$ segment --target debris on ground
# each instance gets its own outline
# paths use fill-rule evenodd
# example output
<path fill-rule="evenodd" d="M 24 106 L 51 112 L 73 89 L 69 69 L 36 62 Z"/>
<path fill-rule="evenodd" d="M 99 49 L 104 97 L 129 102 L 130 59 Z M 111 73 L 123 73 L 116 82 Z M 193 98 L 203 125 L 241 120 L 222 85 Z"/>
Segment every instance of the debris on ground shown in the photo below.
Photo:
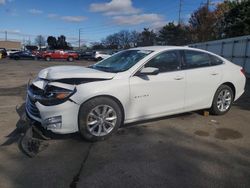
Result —
<path fill-rule="evenodd" d="M 20 149 L 28 156 L 32 158 L 33 157 L 34 157 L 40 152 L 44 150 L 48 147 L 49 144 L 45 141 L 49 139 L 50 138 L 48 138 L 42 134 L 39 130 L 32 125 L 33 126 L 30 126 L 22 136 L 19 143 Z M 38 134 L 40 138 L 36 138 L 37 136 Z"/>

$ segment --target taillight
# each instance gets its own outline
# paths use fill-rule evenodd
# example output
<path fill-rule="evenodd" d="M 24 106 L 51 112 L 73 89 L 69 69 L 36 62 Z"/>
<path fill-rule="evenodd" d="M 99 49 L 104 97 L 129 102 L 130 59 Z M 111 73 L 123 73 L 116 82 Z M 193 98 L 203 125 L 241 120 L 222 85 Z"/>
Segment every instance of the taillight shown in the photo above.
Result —
<path fill-rule="evenodd" d="M 242 67 L 241 72 L 244 76 L 245 75 L 245 71 Z"/>

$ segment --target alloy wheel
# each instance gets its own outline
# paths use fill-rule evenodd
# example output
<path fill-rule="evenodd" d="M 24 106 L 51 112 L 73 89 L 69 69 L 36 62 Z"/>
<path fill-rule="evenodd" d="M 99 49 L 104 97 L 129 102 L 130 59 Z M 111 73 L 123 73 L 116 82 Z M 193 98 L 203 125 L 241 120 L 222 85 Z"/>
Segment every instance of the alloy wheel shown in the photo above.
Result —
<path fill-rule="evenodd" d="M 224 90 L 221 90 L 218 96 L 217 101 L 217 107 L 219 110 L 219 111 L 223 112 L 227 111 L 230 107 L 232 100 L 232 96 L 231 92 L 227 89 L 222 89 Z"/>
<path fill-rule="evenodd" d="M 107 105 L 100 105 L 91 110 L 87 117 L 87 128 L 90 133 L 95 136 L 104 136 L 110 133 L 114 128 L 116 124 L 117 119 L 117 115 L 115 111 L 111 106 Z"/>

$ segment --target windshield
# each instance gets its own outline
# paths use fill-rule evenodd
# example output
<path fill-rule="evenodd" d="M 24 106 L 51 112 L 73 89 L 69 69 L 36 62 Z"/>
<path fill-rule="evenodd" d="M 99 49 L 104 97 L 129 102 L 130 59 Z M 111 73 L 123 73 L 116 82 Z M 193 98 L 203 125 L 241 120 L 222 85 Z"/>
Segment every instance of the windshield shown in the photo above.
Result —
<path fill-rule="evenodd" d="M 91 68 L 107 72 L 122 72 L 127 70 L 133 66 L 142 59 L 151 53 L 153 52 L 149 50 L 127 50 L 118 53 L 96 64 L 90 67 Z"/>

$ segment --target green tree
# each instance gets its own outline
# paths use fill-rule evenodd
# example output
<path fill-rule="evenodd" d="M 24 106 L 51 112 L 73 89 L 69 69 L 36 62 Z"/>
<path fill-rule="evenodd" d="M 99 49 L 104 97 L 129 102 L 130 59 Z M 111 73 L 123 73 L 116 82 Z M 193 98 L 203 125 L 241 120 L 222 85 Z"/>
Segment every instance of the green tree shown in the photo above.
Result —
<path fill-rule="evenodd" d="M 63 35 L 59 36 L 56 40 L 56 37 L 52 36 L 50 36 L 47 38 L 47 42 L 50 49 L 58 49 L 67 50 L 72 48 L 68 42 L 66 41 L 66 37 Z"/>
<path fill-rule="evenodd" d="M 158 40 L 161 44 L 168 45 L 183 45 L 187 44 L 191 42 L 191 38 L 189 30 L 189 27 L 185 25 L 176 25 L 172 22 L 170 22 L 161 29 L 160 28 L 158 36 Z"/>
<path fill-rule="evenodd" d="M 238 1 L 230 2 L 230 10 L 226 13 L 225 14 L 221 24 L 223 28 L 223 36 L 226 37 L 233 37 L 245 35 L 249 35 L 250 33 L 250 1 L 248 0 L 241 0 L 243 1 Z"/>
<path fill-rule="evenodd" d="M 47 43 L 50 49 L 56 49 L 57 47 L 57 39 L 53 36 L 48 36 L 47 41 Z"/>
<path fill-rule="evenodd" d="M 148 28 L 144 28 L 144 30 L 140 33 L 140 37 L 139 37 L 140 39 L 138 43 L 138 46 L 150 46 L 154 45 L 154 44 L 156 40 L 156 35 L 153 30 L 151 30 Z"/>

